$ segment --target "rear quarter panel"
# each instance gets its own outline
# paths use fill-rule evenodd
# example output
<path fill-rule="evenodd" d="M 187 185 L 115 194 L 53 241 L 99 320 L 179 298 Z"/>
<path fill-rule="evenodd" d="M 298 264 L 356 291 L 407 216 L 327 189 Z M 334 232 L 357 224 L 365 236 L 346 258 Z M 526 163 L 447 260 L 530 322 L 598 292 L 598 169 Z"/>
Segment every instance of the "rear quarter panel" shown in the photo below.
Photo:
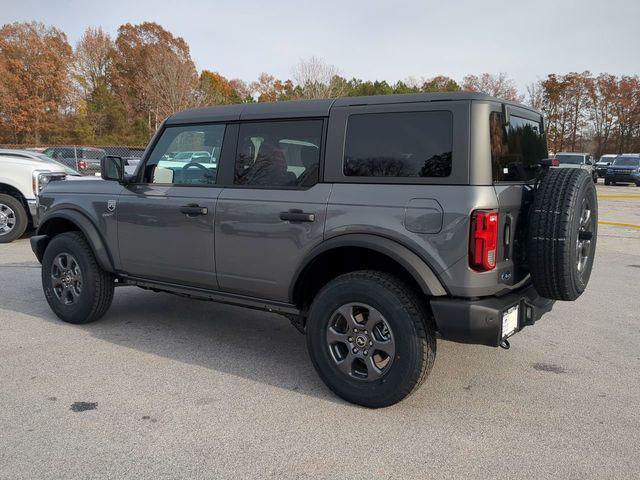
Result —
<path fill-rule="evenodd" d="M 365 233 L 386 237 L 406 246 L 423 259 L 440 278 L 450 293 L 459 295 L 463 286 L 469 284 L 469 278 L 477 275 L 468 268 L 468 246 L 470 213 L 477 208 L 497 208 L 496 191 L 490 186 L 434 185 L 385 185 L 363 184 L 334 184 L 328 207 L 325 231 L 325 239 L 353 233 Z M 429 234 L 417 232 L 411 225 L 407 228 L 407 218 L 418 218 L 422 204 L 426 215 L 432 217 L 427 224 L 431 226 L 438 222 L 432 216 L 440 215 L 441 228 L 437 231 L 431 229 Z M 441 213 L 437 213 L 433 207 L 434 203 L 441 207 Z M 492 281 L 486 276 L 481 283 Z"/>

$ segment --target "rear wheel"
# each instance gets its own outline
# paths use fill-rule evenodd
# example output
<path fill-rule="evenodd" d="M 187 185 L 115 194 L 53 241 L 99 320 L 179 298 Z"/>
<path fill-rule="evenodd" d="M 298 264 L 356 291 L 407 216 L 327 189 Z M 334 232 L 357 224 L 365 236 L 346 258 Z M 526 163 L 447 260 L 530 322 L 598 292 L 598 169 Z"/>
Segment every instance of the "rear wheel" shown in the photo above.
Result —
<path fill-rule="evenodd" d="M 610 180 L 609 179 L 605 179 L 604 184 L 607 186 L 611 184 Z"/>
<path fill-rule="evenodd" d="M 112 302 L 114 290 L 114 279 L 112 275 L 104 270 L 99 266 L 91 249 L 82 235 L 77 232 L 67 232 L 54 237 L 48 245 L 45 251 L 42 262 L 42 282 L 45 295 L 50 307 L 59 318 L 66 322 L 77 324 L 89 323 L 104 315 Z"/>
<path fill-rule="evenodd" d="M 0 243 L 9 243 L 21 237 L 27 228 L 29 221 L 27 213 L 23 205 L 19 200 L 12 196 L 4 194 L 0 194 Z"/>
<path fill-rule="evenodd" d="M 435 333 L 432 320 L 427 311 L 424 303 L 412 289 L 397 278 L 382 272 L 372 271 L 360 271 L 340 276 L 329 283 L 316 296 L 310 310 L 306 330 L 308 347 L 313 364 L 322 379 L 333 392 L 348 401 L 372 408 L 389 406 L 401 400 L 415 390 L 424 380 L 432 368 L 436 351 Z"/>

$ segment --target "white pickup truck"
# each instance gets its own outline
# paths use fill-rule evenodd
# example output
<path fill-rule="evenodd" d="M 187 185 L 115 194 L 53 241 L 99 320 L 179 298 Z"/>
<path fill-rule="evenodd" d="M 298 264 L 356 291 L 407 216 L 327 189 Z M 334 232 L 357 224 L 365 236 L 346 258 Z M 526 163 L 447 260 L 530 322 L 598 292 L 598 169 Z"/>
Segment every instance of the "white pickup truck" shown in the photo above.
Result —
<path fill-rule="evenodd" d="M 79 179 L 79 173 L 68 167 L 61 164 L 41 153 L 22 150 L 16 150 L 0 149 L 0 243 L 8 243 L 22 236 L 29 225 L 34 227 L 38 224 L 36 204 L 38 195 L 42 188 L 52 180 L 60 180 L 73 177 Z"/>

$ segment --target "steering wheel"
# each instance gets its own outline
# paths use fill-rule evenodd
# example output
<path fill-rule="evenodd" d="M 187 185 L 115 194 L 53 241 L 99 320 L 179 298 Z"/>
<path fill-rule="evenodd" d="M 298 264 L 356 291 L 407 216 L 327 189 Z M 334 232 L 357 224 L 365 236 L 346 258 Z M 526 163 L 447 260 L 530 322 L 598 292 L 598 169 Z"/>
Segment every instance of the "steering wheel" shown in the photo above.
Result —
<path fill-rule="evenodd" d="M 203 165 L 197 162 L 192 161 L 186 164 L 182 167 L 182 171 L 185 171 L 190 168 L 197 168 L 203 171 L 202 179 L 191 179 L 186 183 L 210 183 L 215 178 L 211 171 Z M 183 181 L 187 181 L 186 177 Z"/>
<path fill-rule="evenodd" d="M 208 169 L 203 165 L 197 162 L 195 162 L 191 161 L 183 166 L 181 170 L 185 170 L 189 168 L 196 167 L 200 169 L 206 171 L 204 172 L 209 173 L 209 169 Z"/>

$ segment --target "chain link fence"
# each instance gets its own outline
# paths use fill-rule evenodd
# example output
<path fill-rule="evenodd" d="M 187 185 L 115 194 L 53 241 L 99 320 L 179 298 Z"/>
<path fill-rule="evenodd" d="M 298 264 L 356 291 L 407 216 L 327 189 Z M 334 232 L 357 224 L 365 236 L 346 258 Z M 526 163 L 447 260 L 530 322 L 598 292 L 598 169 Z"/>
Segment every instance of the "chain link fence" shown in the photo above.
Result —
<path fill-rule="evenodd" d="M 143 155 L 145 148 L 144 146 L 120 146 L 66 145 L 38 146 L 30 145 L 2 144 L 0 149 L 23 150 L 41 153 L 63 164 L 76 170 L 82 175 L 94 175 L 100 172 L 102 158 L 109 155 L 124 157 L 126 165 L 131 167 L 135 167 Z"/>

